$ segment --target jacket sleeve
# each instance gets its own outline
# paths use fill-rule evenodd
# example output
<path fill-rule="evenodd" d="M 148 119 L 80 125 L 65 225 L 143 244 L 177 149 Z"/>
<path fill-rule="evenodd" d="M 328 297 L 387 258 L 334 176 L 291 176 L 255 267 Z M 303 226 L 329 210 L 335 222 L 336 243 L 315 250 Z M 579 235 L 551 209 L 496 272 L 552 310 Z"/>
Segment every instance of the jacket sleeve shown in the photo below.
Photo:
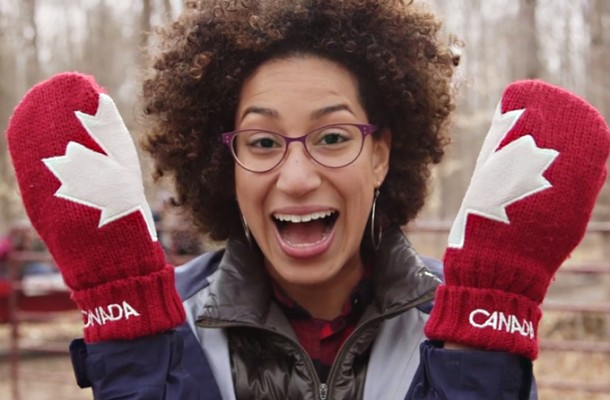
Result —
<path fill-rule="evenodd" d="M 192 346 L 189 342 L 190 336 L 181 331 L 190 327 L 182 326 L 169 332 L 130 341 L 117 341 L 86 344 L 81 338 L 72 342 L 70 349 L 74 371 L 78 385 L 83 388 L 91 386 L 95 400 L 175 400 L 179 399 L 198 400 L 220 400 L 221 396 L 206 358 L 199 346 Z"/>
<path fill-rule="evenodd" d="M 458 399 L 481 400 L 495 399 L 502 400 L 533 400 L 537 398 L 533 381 L 532 362 L 528 359 L 505 352 L 443 349 L 438 343 L 427 341 L 420 346 L 420 362 L 409 391 L 405 400 L 425 400 Z"/>

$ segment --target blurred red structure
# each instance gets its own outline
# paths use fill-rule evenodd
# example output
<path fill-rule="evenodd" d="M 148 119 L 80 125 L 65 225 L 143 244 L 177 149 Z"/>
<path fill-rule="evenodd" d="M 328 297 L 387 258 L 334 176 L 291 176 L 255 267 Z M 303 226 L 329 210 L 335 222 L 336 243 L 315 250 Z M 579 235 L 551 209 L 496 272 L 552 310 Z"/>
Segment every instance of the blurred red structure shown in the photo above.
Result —
<path fill-rule="evenodd" d="M 28 226 L 17 226 L 12 229 L 8 239 L 18 239 L 7 246 L 7 237 L 0 242 L 0 324 L 10 323 L 11 339 L 10 347 L 11 367 L 11 380 L 14 400 L 20 400 L 17 383 L 19 379 L 19 357 L 26 348 L 20 341 L 19 327 L 22 321 L 57 321 L 57 311 L 76 310 L 67 288 L 56 281 L 57 275 L 40 273 L 40 268 L 34 268 L 28 274 L 28 266 L 37 265 L 52 265 L 52 259 L 36 238 L 33 230 Z M 168 262 L 177 265 L 182 264 L 204 250 L 196 237 L 189 236 L 184 226 L 164 222 L 158 225 L 160 236 L 167 254 Z M 589 225 L 587 235 L 599 235 L 605 252 L 602 262 L 577 264 L 572 263 L 562 266 L 558 273 L 568 275 L 589 275 L 610 282 L 610 223 L 593 222 Z M 558 351 L 577 352 L 585 354 L 601 353 L 610 355 L 610 328 L 605 341 L 554 340 L 542 339 L 540 343 L 541 351 Z M 610 327 L 610 302 L 563 302 L 551 299 L 547 299 L 542 308 L 547 311 L 598 313 L 606 316 L 607 324 Z M 610 384 L 606 382 L 585 383 L 581 382 L 548 380 L 543 377 L 537 379 L 537 385 L 564 391 L 575 391 L 591 393 L 610 393 Z M 405 228 L 410 236 L 428 234 L 447 235 L 451 226 L 450 222 L 438 221 L 418 221 Z M 35 350 L 40 351 L 68 353 L 67 343 L 59 349 L 55 346 L 37 346 Z"/>
<path fill-rule="evenodd" d="M 9 348 L 11 364 L 10 372 L 12 396 L 14 400 L 20 399 L 18 388 L 18 367 L 20 353 L 23 349 L 19 342 L 20 336 L 19 329 L 21 322 L 53 319 L 53 312 L 72 310 L 76 310 L 76 304 L 70 299 L 70 294 L 46 249 L 33 230 L 28 224 L 21 223 L 11 227 L 7 236 L 2 241 L 0 256 L 0 323 L 10 323 L 10 343 Z M 54 349 L 41 347 L 37 350 L 46 351 L 58 351 Z"/>
<path fill-rule="evenodd" d="M 592 301 L 585 299 L 578 301 L 564 301 L 547 296 L 542 305 L 543 312 L 581 313 L 601 315 L 605 323 L 606 332 L 602 340 L 595 341 L 571 339 L 553 339 L 541 338 L 539 342 L 541 354 L 548 351 L 559 352 L 571 352 L 585 354 L 604 354 L 610 357 L 610 292 L 600 301 Z M 563 282 L 571 282 L 570 277 L 576 275 L 593 277 L 597 282 L 606 282 L 610 286 L 610 222 L 601 222 L 591 221 L 588 226 L 585 239 L 597 236 L 602 250 L 602 260 L 598 262 L 579 262 L 567 261 L 557 272 Z M 538 387 L 562 391 L 569 391 L 596 394 L 610 394 L 610 382 L 581 382 L 574 380 L 563 380 L 549 379 L 545 377 L 535 377 Z M 447 236 L 451 227 L 451 221 L 416 221 L 408 226 L 406 230 L 409 235 L 422 234 L 435 234 Z"/>
<path fill-rule="evenodd" d="M 65 311 L 73 310 L 77 313 L 77 307 L 70 297 L 70 291 L 65 285 L 51 257 L 31 226 L 26 223 L 19 223 L 11 227 L 8 234 L 0 240 L 0 324 L 9 324 L 10 340 L 9 347 L 11 390 L 13 400 L 21 400 L 18 382 L 20 378 L 20 358 L 25 351 L 34 352 L 68 354 L 68 343 L 59 344 L 50 342 L 39 343 L 32 347 L 23 342 L 20 331 L 23 322 L 58 322 L 65 317 Z M 199 238 L 186 228 L 186 224 L 180 224 L 175 220 L 169 220 L 173 223 L 158 221 L 159 235 L 169 263 L 175 265 L 183 264 L 202 252 L 203 246 Z M 49 380 L 53 380 L 49 371 Z"/>
<path fill-rule="evenodd" d="M 19 224 L 12 227 L 0 246 L 0 323 L 15 322 L 33 317 L 35 319 L 37 313 L 71 310 L 76 308 L 74 302 L 70 299 L 70 295 L 53 263 L 52 259 L 30 226 L 23 224 Z"/>

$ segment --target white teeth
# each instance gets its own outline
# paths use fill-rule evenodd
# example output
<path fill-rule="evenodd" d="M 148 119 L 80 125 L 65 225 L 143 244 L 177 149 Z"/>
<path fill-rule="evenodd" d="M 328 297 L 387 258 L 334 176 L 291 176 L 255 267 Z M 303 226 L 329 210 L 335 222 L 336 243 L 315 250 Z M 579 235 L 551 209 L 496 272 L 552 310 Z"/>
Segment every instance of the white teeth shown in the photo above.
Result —
<path fill-rule="evenodd" d="M 328 211 L 314 212 L 314 213 L 303 215 L 279 214 L 274 214 L 274 218 L 280 221 L 285 222 L 297 223 L 308 222 L 314 220 L 325 218 L 331 216 L 335 211 Z"/>

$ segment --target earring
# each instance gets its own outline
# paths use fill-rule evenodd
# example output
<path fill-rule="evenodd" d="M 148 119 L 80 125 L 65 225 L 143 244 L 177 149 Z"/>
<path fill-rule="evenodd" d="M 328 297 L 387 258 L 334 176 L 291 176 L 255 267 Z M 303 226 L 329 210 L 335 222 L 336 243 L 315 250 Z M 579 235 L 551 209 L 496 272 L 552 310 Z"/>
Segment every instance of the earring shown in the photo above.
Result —
<path fill-rule="evenodd" d="M 251 233 L 246 220 L 244 216 L 240 213 L 241 220 L 244 231 L 245 236 L 250 246 L 251 246 Z"/>
<path fill-rule="evenodd" d="M 374 248 L 376 250 L 378 249 L 381 242 L 382 234 L 382 228 L 380 224 L 379 230 L 377 234 L 375 232 L 375 223 L 376 217 L 375 219 L 376 209 L 376 203 L 380 193 L 379 187 L 376 187 L 375 190 L 373 203 L 371 212 L 370 229 L 371 237 Z"/>

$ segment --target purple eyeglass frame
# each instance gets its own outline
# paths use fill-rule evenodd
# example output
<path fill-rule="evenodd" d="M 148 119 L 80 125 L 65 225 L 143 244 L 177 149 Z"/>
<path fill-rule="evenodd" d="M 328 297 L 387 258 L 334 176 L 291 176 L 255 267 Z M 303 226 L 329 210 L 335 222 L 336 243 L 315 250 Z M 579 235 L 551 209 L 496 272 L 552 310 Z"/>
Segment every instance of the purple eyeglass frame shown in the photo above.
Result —
<path fill-rule="evenodd" d="M 318 164 L 324 167 L 334 169 L 346 167 L 356 161 L 361 154 L 365 139 L 369 135 L 377 131 L 379 127 L 369 124 L 345 123 L 337 123 L 324 126 L 314 129 L 299 137 L 289 137 L 274 131 L 259 129 L 248 129 L 225 132 L 220 135 L 221 141 L 229 148 L 236 163 L 245 170 L 255 173 L 265 173 L 271 171 L 279 166 L 285 159 L 288 153 L 288 146 L 293 142 L 301 142 L 308 157 Z M 337 126 L 347 126 L 356 126 L 361 133 L 363 139 L 358 153 L 353 160 L 346 164 L 334 167 L 323 164 L 311 155 L 306 145 L 306 137 L 313 132 L 327 128 Z M 266 170 L 260 171 L 250 169 L 241 163 L 238 158 L 232 145 L 233 139 L 239 132 L 253 131 L 269 133 L 283 137 L 286 143 L 285 151 L 282 157 L 274 166 Z"/>

